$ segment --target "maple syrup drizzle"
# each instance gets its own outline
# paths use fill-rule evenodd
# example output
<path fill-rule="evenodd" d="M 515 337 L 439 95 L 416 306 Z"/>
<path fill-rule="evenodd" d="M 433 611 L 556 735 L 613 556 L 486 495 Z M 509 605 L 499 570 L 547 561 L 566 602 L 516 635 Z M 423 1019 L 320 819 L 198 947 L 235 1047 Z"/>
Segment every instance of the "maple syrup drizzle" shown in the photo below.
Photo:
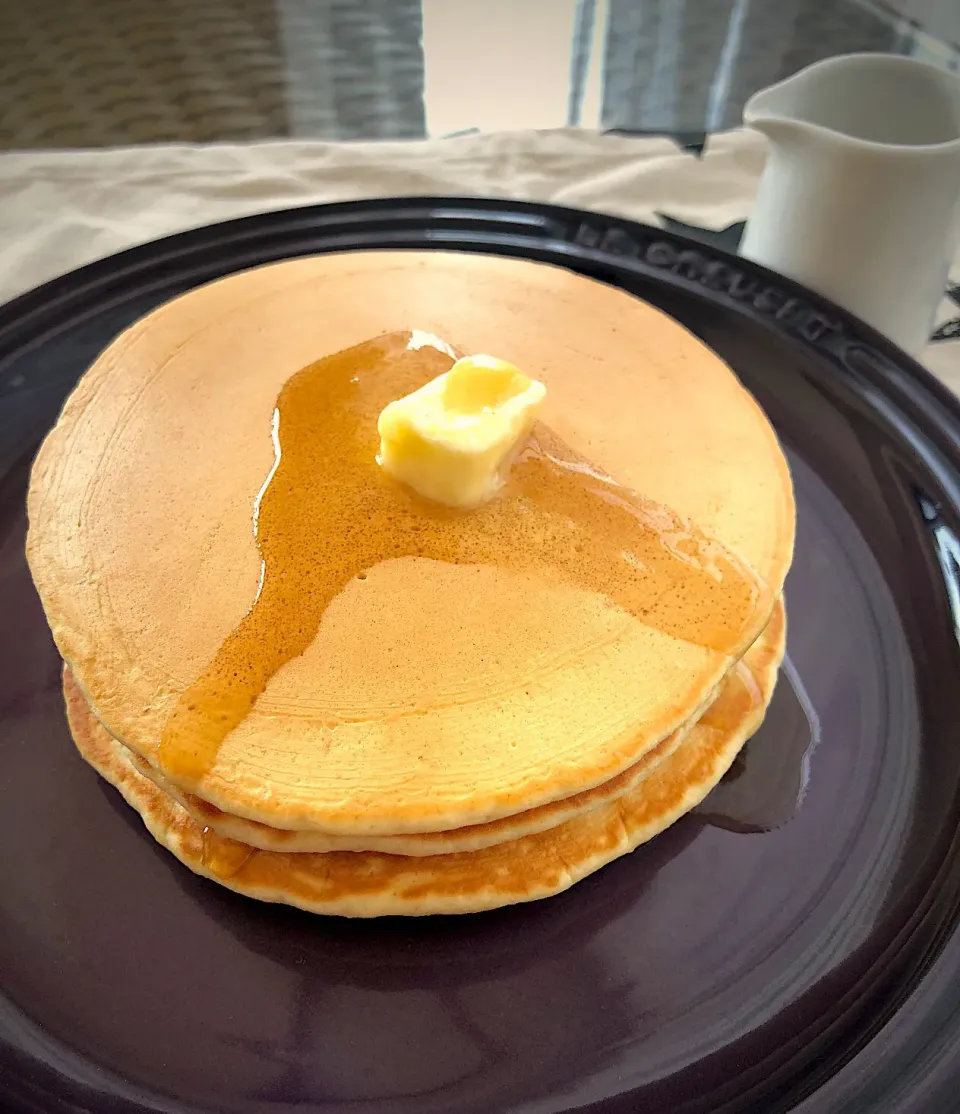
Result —
<path fill-rule="evenodd" d="M 255 849 L 248 845 L 220 835 L 211 827 L 203 827 L 201 838 L 201 860 L 204 867 L 218 878 L 227 879 L 237 874 L 255 853 Z"/>
<path fill-rule="evenodd" d="M 377 466 L 377 418 L 386 404 L 451 368 L 454 358 L 446 345 L 424 343 L 422 333 L 387 334 L 314 362 L 291 377 L 279 393 L 273 420 L 275 460 L 255 503 L 254 530 L 262 561 L 260 586 L 252 607 L 195 682 L 181 696 L 162 734 L 157 760 L 168 777 L 185 789 L 195 785 L 212 767 L 224 738 L 244 720 L 276 671 L 308 649 L 330 602 L 351 580 L 382 561 L 411 555 L 456 564 L 483 564 L 544 577 L 602 594 L 642 621 L 678 638 L 724 652 L 737 647 L 759 604 L 763 585 L 737 558 L 671 510 L 623 488 L 597 472 L 547 428 L 537 424 L 529 444 L 514 465 L 499 496 L 479 508 L 464 512 L 429 503 L 395 482 Z"/>
<path fill-rule="evenodd" d="M 770 831 L 790 821 L 803 805 L 811 774 L 811 756 L 821 740 L 819 719 L 793 663 L 785 657 L 779 672 L 776 686 L 759 728 L 740 750 L 723 779 L 694 811 L 711 825 L 731 831 L 744 833 Z M 738 729 L 749 716 L 751 709 L 747 697 L 757 702 L 748 692 L 744 677 L 730 674 L 723 690 L 739 690 L 708 724 L 723 730 Z"/>
<path fill-rule="evenodd" d="M 741 659 L 733 668 L 721 684 L 714 699 L 703 712 L 697 722 L 698 726 L 717 730 L 725 734 L 738 728 L 754 712 L 764 706 L 764 696 L 760 683 L 748 665 Z"/>

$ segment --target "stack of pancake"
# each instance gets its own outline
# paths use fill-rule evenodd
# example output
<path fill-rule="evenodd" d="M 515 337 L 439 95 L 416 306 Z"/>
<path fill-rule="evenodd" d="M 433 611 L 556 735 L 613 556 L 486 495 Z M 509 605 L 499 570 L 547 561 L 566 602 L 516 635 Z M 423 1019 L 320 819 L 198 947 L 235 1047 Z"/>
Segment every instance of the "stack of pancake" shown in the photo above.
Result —
<path fill-rule="evenodd" d="M 655 835 L 697 804 L 723 775 L 769 705 L 784 646 L 782 588 L 793 547 L 794 507 L 788 468 L 766 417 L 721 360 L 670 318 L 626 294 L 559 269 L 514 260 L 447 253 L 373 252 L 332 255 L 277 264 L 222 279 L 161 307 L 119 337 L 83 377 L 37 457 L 30 486 L 28 559 L 60 651 L 69 726 L 80 752 L 142 816 L 149 831 L 189 867 L 251 897 L 347 916 L 475 911 L 552 895 Z M 450 368 L 455 352 L 491 352 L 547 385 L 540 423 L 494 501 L 468 512 L 429 506 L 378 469 L 376 417 L 384 405 Z"/>

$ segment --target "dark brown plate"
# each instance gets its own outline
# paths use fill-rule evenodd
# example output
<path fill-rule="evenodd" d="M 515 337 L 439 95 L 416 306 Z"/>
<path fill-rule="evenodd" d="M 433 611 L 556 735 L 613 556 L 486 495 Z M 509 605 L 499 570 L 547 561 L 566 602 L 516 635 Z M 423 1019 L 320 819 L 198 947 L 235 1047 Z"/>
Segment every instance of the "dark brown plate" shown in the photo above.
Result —
<path fill-rule="evenodd" d="M 673 234 L 572 211 L 506 202 L 427 199 L 346 204 L 257 217 L 178 236 L 93 265 L 0 308 L 0 1109 L 5 1111 L 336 1112 L 355 1114 L 590 1111 L 938 1114 L 960 1108 L 960 973 L 958 825 L 960 811 L 960 654 L 957 642 L 957 536 L 960 531 L 960 407 L 928 374 L 868 329 L 812 295 L 746 263 Z M 556 899 L 491 914 L 417 921 L 345 922 L 257 904 L 196 878 L 152 842 L 133 813 L 76 757 L 63 720 L 57 657 L 24 562 L 24 495 L 31 455 L 78 376 L 117 331 L 162 301 L 203 282 L 259 262 L 320 251 L 386 246 L 453 247 L 554 261 L 633 291 L 675 314 L 728 360 L 777 424 L 794 468 L 799 508 L 798 554 L 788 585 L 790 662 L 821 729 L 803 802 L 771 830 L 730 830 L 705 810 Z"/>

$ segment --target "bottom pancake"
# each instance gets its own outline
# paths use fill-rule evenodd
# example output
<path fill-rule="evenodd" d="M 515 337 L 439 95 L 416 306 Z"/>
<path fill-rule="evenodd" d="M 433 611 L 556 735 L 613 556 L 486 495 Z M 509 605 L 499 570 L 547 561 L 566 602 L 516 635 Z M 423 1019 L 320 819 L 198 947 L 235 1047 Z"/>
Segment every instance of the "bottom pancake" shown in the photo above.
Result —
<path fill-rule="evenodd" d="M 723 684 L 720 693 L 676 750 L 626 794 L 547 830 L 479 850 L 415 858 L 378 852 L 291 853 L 260 850 L 214 833 L 135 767 L 129 751 L 99 724 L 67 669 L 63 676 L 69 724 L 80 753 L 139 812 L 151 834 L 191 869 L 236 891 L 261 900 L 286 903 L 313 912 L 356 917 L 473 912 L 552 896 L 656 835 L 698 804 L 722 777 L 748 737 L 758 728 L 771 698 L 785 643 L 785 618 L 779 603 L 766 630 Z"/>

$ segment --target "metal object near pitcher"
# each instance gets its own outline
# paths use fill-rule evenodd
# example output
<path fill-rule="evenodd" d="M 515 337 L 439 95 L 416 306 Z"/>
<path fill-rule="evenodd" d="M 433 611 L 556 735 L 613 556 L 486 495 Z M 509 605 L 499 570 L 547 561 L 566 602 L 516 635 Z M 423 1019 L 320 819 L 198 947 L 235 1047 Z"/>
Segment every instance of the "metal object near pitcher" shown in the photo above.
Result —
<path fill-rule="evenodd" d="M 926 344 L 952 259 L 960 243 L 960 80 L 952 74 L 912 59 L 882 54 L 856 54 L 824 60 L 753 96 L 745 105 L 744 122 L 768 136 L 771 146 L 755 205 L 740 249 L 742 254 L 812 288 L 858 315 L 913 354 Z"/>

